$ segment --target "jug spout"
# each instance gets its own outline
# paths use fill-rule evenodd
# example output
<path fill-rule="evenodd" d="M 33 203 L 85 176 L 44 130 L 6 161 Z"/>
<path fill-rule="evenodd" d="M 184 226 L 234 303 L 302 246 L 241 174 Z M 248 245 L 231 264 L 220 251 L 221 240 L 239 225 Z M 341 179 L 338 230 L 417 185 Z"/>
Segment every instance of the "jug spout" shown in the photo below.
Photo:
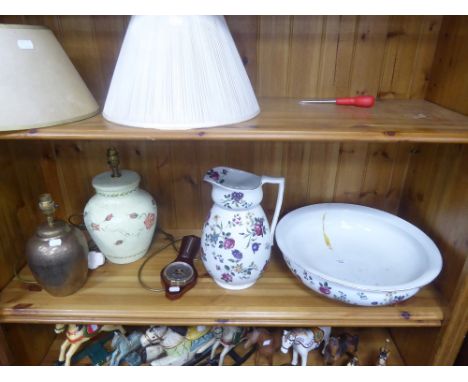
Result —
<path fill-rule="evenodd" d="M 212 184 L 213 188 L 211 194 L 213 202 L 220 207 L 224 209 L 236 211 L 248 210 L 257 206 L 261 203 L 263 197 L 261 177 L 247 172 L 226 167 L 215 167 L 206 173 L 204 180 Z"/>
<path fill-rule="evenodd" d="M 244 171 L 227 167 L 218 166 L 208 170 L 204 177 L 204 181 L 210 183 L 214 186 L 218 186 L 228 190 L 254 190 L 262 186 L 262 179 L 260 176 Z"/>

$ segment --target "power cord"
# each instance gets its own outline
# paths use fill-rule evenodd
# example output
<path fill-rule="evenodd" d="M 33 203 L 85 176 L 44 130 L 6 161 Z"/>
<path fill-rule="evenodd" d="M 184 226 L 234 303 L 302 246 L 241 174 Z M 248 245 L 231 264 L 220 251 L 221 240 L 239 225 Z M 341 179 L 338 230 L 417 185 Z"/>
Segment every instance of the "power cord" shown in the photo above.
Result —
<path fill-rule="evenodd" d="M 144 261 L 139 267 L 137 276 L 140 284 L 144 289 L 154 292 L 163 292 L 166 290 L 163 288 L 154 288 L 150 286 L 143 281 L 142 276 L 143 270 L 147 263 L 156 255 L 160 253 L 169 247 L 172 247 L 177 254 L 179 252 L 179 248 L 175 245 L 180 242 L 183 238 L 178 238 L 159 227 L 158 226 L 156 234 L 160 233 L 163 235 L 165 240 L 169 241 L 168 243 L 154 252 L 144 260 Z M 34 285 L 40 285 L 36 281 L 24 279 L 17 270 L 19 259 L 16 259 L 13 269 L 14 274 L 14 278 L 25 284 Z M 82 217 L 82 214 L 74 214 L 69 216 L 67 220 L 69 224 L 83 231 L 87 229 L 86 228 L 82 220 L 80 223 L 76 222 L 76 217 Z M 99 250 L 93 240 L 90 240 L 88 244 L 91 251 L 95 249 Z"/>

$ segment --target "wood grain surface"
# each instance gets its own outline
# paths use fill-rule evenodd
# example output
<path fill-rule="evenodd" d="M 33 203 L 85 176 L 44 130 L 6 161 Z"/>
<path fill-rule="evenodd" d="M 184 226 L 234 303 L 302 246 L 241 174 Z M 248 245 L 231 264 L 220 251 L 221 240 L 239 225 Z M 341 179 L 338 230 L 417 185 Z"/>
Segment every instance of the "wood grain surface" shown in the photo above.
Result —
<path fill-rule="evenodd" d="M 159 222 L 165 229 L 198 228 L 210 206 L 209 187 L 199 180 L 210 166 L 223 164 L 273 176 L 286 176 L 287 185 L 284 212 L 306 204 L 327 201 L 345 201 L 377 207 L 399 215 L 420 227 L 436 241 L 444 256 L 444 269 L 438 280 L 407 303 L 416 319 L 406 322 L 392 334 L 406 364 L 449 364 L 453 360 L 466 325 L 463 314 L 466 310 L 466 287 L 462 269 L 468 255 L 466 239 L 467 180 L 465 168 L 467 133 L 467 118 L 446 109 L 468 114 L 465 101 L 467 94 L 466 16 L 228 16 L 227 21 L 257 95 L 264 97 L 289 97 L 289 100 L 261 98 L 262 114 L 256 119 L 237 126 L 175 133 L 121 127 L 104 122 L 98 117 L 75 124 L 0 135 L 0 286 L 9 285 L 0 298 L 3 302 L 6 295 L 25 303 L 33 301 L 43 312 L 37 316 L 32 307 L 13 310 L 9 301 L 9 319 L 2 314 L 2 320 L 20 322 L 53 322 L 53 317 L 63 319 L 65 302 L 54 302 L 42 292 L 30 292 L 12 280 L 14 262 L 22 263 L 24 243 L 40 220 L 36 207 L 37 195 L 49 191 L 60 205 L 58 216 L 64 218 L 81 211 L 94 190 L 90 186 L 93 175 L 106 170 L 105 151 L 110 144 L 116 145 L 121 153 L 123 165 L 142 174 L 142 186 L 156 197 L 160 214 Z M 46 25 L 53 31 L 102 107 L 129 18 L 125 16 L 0 16 L 0 22 Z M 267 314 L 264 323 L 273 325 L 288 321 L 295 325 L 326 322 L 344 325 L 400 326 L 399 306 L 370 311 L 342 306 L 314 295 L 282 269 L 280 259 L 268 270 L 279 276 L 260 280 L 259 285 Z M 130 303 L 129 296 L 136 292 L 141 300 L 137 305 L 142 317 L 155 308 L 146 304 L 159 296 L 144 296 L 135 282 L 133 269 L 126 272 L 97 273 L 90 278 L 93 293 L 74 296 L 71 320 L 95 320 L 88 314 L 98 314 L 97 303 L 89 300 L 90 296 L 112 296 L 122 281 L 130 287 L 111 301 L 123 311 L 106 311 L 107 318 L 121 315 Z M 296 98 L 349 96 L 363 93 L 376 95 L 382 101 L 372 110 L 329 106 L 299 108 Z M 243 303 L 244 297 L 217 295 L 213 298 L 216 314 L 231 312 L 234 306 L 242 306 L 236 319 L 249 324 L 263 311 Z M 190 311 L 190 304 L 201 304 L 212 291 L 209 279 L 204 280 L 181 302 L 182 310 Z M 3 327 L 10 345 L 17 333 L 23 340 L 36 329 L 25 325 L 7 324 Z M 10 348 L 19 365 L 36 361 L 29 357 L 25 340 Z M 42 325 L 38 325 L 37 354 L 44 354 L 53 336 Z M 264 207 L 270 215 L 275 199 L 275 188 L 265 187 Z M 288 284 L 284 297 L 276 298 L 276 282 Z M 176 312 L 162 303 L 163 309 L 158 318 L 162 321 Z M 289 307 L 288 292 L 298 304 L 297 312 Z M 272 300 L 280 305 L 279 316 L 273 315 Z M 208 311 L 202 321 L 213 322 L 213 311 Z M 252 291 L 246 302 L 261 298 Z M 101 287 L 112 280 L 115 289 Z M 410 331 L 403 326 L 427 326 Z M 198 323 L 197 313 L 186 320 Z"/>
<path fill-rule="evenodd" d="M 468 37 L 468 16 L 448 16 L 444 17 L 443 24 L 440 33 L 431 73 L 429 86 L 427 92 L 427 99 L 441 105 L 464 114 L 468 116 L 468 104 L 467 100 L 468 96 L 468 51 L 466 48 L 466 44 Z"/>
<path fill-rule="evenodd" d="M 201 262 L 196 262 L 199 276 L 197 285 L 179 300 L 173 301 L 166 299 L 164 293 L 154 293 L 142 288 L 137 280 L 137 272 L 142 261 L 124 265 L 107 264 L 91 273 L 85 286 L 74 294 L 65 298 L 56 298 L 14 280 L 0 294 L 0 322 L 21 322 L 40 323 L 73 322 L 191 325 L 202 324 L 300 326 L 326 325 L 337 326 L 439 326 L 444 317 L 444 306 L 435 289 L 430 286 L 423 289 L 413 298 L 403 303 L 385 307 L 359 307 L 348 305 L 322 297 L 305 287 L 288 269 L 279 255 L 275 254 L 272 262 L 262 278 L 253 287 L 239 291 L 231 291 L 218 287 L 204 269 Z M 159 275 L 162 268 L 176 257 L 174 249 L 166 249 L 148 262 L 143 274 L 143 280 L 155 288 L 161 287 Z M 28 269 L 21 273 L 24 278 L 31 278 Z M 153 252 L 163 242 L 156 240 Z"/>
<path fill-rule="evenodd" d="M 299 99 L 283 98 L 260 98 L 261 114 L 252 120 L 224 127 L 184 130 L 165 130 L 124 127 L 104 120 L 102 116 L 96 116 L 79 122 L 44 128 L 0 133 L 0 140 L 143 140 L 147 141 L 180 140 L 204 141 L 208 140 L 229 141 L 360 141 L 399 142 L 403 141 L 422 142 L 468 143 L 468 117 L 422 100 L 390 100 L 378 101 L 374 107 L 369 109 L 331 105 L 300 105 Z"/>
<path fill-rule="evenodd" d="M 228 24 L 257 95 L 263 96 L 322 97 L 348 96 L 365 93 L 385 98 L 424 98 L 443 16 L 226 16 Z M 103 106 L 117 57 L 129 20 L 129 16 L 0 16 L 0 22 L 8 23 L 45 25 L 53 31 L 99 103 Z"/>

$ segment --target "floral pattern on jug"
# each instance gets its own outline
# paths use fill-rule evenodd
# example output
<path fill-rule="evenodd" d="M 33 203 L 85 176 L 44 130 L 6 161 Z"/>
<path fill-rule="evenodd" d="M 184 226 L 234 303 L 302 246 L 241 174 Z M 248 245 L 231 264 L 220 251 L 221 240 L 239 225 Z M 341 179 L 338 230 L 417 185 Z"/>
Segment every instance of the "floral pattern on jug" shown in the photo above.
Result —
<path fill-rule="evenodd" d="M 208 272 L 218 285 L 228 289 L 244 289 L 254 284 L 257 279 L 261 276 L 269 262 L 272 243 L 272 234 L 266 216 L 260 204 L 263 196 L 262 187 L 263 183 L 275 183 L 280 185 L 280 190 L 272 228 L 274 230 L 281 205 L 284 183 L 284 178 L 276 178 L 262 177 L 239 170 L 218 167 L 208 171 L 204 179 L 213 185 L 212 196 L 214 203 L 205 221 L 202 236 L 202 260 Z"/>

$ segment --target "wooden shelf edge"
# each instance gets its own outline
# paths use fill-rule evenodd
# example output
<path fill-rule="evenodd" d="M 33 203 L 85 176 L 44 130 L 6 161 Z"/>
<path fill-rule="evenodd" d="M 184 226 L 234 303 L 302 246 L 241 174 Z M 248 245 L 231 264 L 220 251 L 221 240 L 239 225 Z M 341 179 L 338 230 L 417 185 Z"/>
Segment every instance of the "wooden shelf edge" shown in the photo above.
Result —
<path fill-rule="evenodd" d="M 406 321 L 386 320 L 332 319 L 289 320 L 284 319 L 272 320 L 267 320 L 254 318 L 250 320 L 243 319 L 223 320 L 214 320 L 201 317 L 188 319 L 171 317 L 150 317 L 133 319 L 120 317 L 99 316 L 87 317 L 80 315 L 64 317 L 63 315 L 16 315 L 11 317 L 7 316 L 0 318 L 0 323 L 43 324 L 68 323 L 98 324 L 145 325 L 176 325 L 180 326 L 201 325 L 221 325 L 238 326 L 287 327 L 320 326 L 345 327 L 349 326 L 358 327 L 381 327 L 385 328 L 390 327 L 440 327 L 442 323 L 440 320 L 416 320 Z"/>
<path fill-rule="evenodd" d="M 17 280 L 13 280 L 0 294 L 0 323 L 100 323 L 138 325 L 231 325 L 250 326 L 254 325 L 295 327 L 320 325 L 366 327 L 440 327 L 444 316 L 444 308 L 442 300 L 433 286 L 428 286 L 412 299 L 396 305 L 383 307 L 358 307 L 327 299 L 306 288 L 287 269 L 277 256 L 273 256 L 270 268 L 254 287 L 240 293 L 224 290 L 216 286 L 211 278 L 205 274 L 200 261 L 197 266 L 201 276 L 198 285 L 179 301 L 169 301 L 161 294 L 153 294 L 141 288 L 134 277 L 138 264 L 122 266 L 108 265 L 90 276 L 86 285 L 74 295 L 63 298 L 54 298 L 44 292 L 30 291 Z M 158 272 L 174 255 L 168 250 L 158 255 L 147 276 L 156 280 Z M 271 289 L 275 284 L 281 293 Z M 99 303 L 105 299 L 107 303 Z"/>
<path fill-rule="evenodd" d="M 327 105 L 299 106 L 298 99 L 282 98 L 264 98 L 259 100 L 261 105 L 262 113 L 254 119 L 234 125 L 206 129 L 176 130 L 163 130 L 125 127 L 105 121 L 101 115 L 86 120 L 68 124 L 44 128 L 0 133 L 0 140 L 134 140 L 157 141 L 170 140 L 221 141 L 358 141 L 468 143 L 468 117 L 423 100 L 391 100 L 379 101 L 373 109 L 365 109 Z"/>

